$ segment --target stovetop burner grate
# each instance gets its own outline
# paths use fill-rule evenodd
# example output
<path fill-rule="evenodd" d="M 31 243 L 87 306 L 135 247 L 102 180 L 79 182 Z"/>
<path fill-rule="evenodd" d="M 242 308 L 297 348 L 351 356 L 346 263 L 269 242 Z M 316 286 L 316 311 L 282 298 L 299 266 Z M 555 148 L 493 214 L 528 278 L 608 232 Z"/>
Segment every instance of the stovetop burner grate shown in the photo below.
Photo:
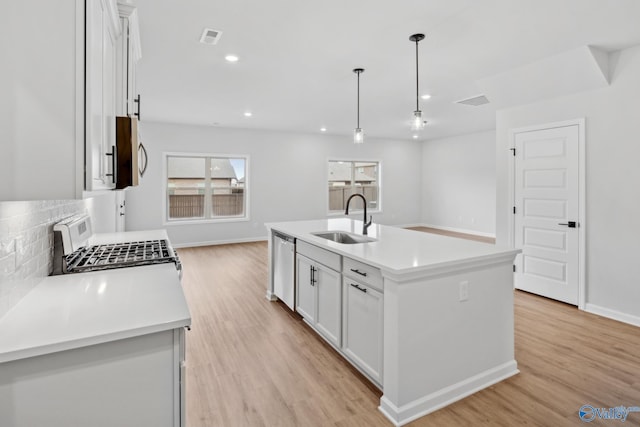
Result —
<path fill-rule="evenodd" d="M 83 247 L 65 257 L 66 265 L 65 272 L 70 273 L 92 271 L 137 266 L 171 262 L 178 263 L 176 255 L 170 249 L 166 240 L 150 240 L 148 241 L 138 241 L 122 243 L 97 245 Z"/>

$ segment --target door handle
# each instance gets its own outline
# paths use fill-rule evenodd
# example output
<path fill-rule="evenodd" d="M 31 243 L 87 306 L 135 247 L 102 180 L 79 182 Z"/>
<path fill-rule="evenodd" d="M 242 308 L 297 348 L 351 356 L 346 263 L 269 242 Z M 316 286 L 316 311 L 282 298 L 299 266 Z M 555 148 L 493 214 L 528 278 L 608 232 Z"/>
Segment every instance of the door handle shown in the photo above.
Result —
<path fill-rule="evenodd" d="M 311 286 L 315 286 L 316 281 L 315 277 L 315 273 L 316 269 L 312 266 L 310 266 L 311 275 L 310 280 L 310 282 Z"/>
<path fill-rule="evenodd" d="M 137 108 L 137 112 L 133 114 L 137 117 L 140 122 L 141 118 L 141 97 L 139 93 L 137 96 L 138 97 L 134 99 L 134 103 L 136 103 L 138 104 Z"/>
<path fill-rule="evenodd" d="M 569 221 L 568 223 L 558 223 L 558 225 L 568 226 L 566 227 L 570 228 L 577 228 L 578 225 L 577 222 L 573 221 Z"/>
<path fill-rule="evenodd" d="M 115 184 L 117 179 L 117 169 L 116 165 L 117 157 L 117 146 L 113 144 L 112 148 L 111 153 L 107 153 L 104 155 L 109 156 L 111 156 L 111 164 L 112 168 L 111 169 L 112 173 L 107 173 L 104 175 L 109 176 L 113 179 L 112 180 L 113 184 Z"/>
<path fill-rule="evenodd" d="M 141 169 L 139 166 L 139 173 L 140 177 L 143 177 L 145 172 L 146 172 L 148 162 L 148 158 L 146 149 L 142 143 L 140 141 L 138 151 L 143 155 L 139 157 L 143 160 L 143 165 Z"/>

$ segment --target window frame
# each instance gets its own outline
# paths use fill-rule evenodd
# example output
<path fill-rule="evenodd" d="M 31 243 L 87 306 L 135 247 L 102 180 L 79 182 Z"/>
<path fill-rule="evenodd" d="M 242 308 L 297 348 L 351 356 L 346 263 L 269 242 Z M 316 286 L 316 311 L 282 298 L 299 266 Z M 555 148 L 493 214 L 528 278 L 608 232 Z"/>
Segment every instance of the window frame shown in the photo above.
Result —
<path fill-rule="evenodd" d="M 247 222 L 250 221 L 250 199 L 249 195 L 250 191 L 250 155 L 244 154 L 210 153 L 192 152 L 162 152 L 163 182 L 163 200 L 162 204 L 163 212 L 163 225 L 167 226 L 180 225 L 188 225 L 214 223 Z M 230 216 L 214 218 L 199 218 L 169 219 L 168 190 L 168 159 L 171 157 L 198 158 L 244 159 L 245 163 L 244 190 L 244 216 Z M 211 194 L 205 184 L 205 198 Z M 205 179 L 210 179 L 210 172 L 205 171 Z M 205 204 L 205 216 L 207 211 Z"/>
<path fill-rule="evenodd" d="M 373 214 L 383 214 L 382 203 L 382 197 L 383 193 L 382 182 L 382 162 L 380 159 L 362 158 L 330 157 L 326 159 L 325 166 L 325 207 L 328 217 L 344 216 L 344 211 L 330 211 L 329 202 L 330 204 L 328 187 L 329 179 L 329 162 L 369 163 L 377 163 L 378 168 L 376 182 L 377 180 L 378 194 L 377 207 L 374 209 L 367 209 L 367 212 Z M 350 214 L 353 212 L 363 212 L 363 209 L 358 208 L 350 210 Z"/>

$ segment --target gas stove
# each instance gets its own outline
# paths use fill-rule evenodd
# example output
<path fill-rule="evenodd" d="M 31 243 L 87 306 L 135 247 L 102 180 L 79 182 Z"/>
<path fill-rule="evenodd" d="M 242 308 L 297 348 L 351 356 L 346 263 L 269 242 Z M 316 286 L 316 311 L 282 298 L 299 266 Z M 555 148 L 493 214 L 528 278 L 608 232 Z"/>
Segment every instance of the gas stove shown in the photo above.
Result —
<path fill-rule="evenodd" d="M 159 239 L 127 241 L 125 237 L 128 233 L 120 233 L 101 235 L 103 242 L 93 242 L 94 237 L 89 216 L 84 216 L 73 217 L 54 225 L 54 269 L 52 274 L 78 273 L 111 269 L 142 266 L 166 263 L 173 263 L 181 274 L 181 265 L 178 257 L 167 239 Z M 111 241 L 119 238 L 126 241 L 112 242 Z M 165 237 L 167 233 L 161 232 Z M 104 243 L 105 236 L 108 241 Z"/>
<path fill-rule="evenodd" d="M 102 270 L 173 262 L 177 265 L 179 261 L 176 254 L 172 251 L 166 240 L 149 240 L 110 244 L 95 245 L 83 247 L 64 257 L 65 261 L 63 268 L 65 273 L 71 273 Z"/>

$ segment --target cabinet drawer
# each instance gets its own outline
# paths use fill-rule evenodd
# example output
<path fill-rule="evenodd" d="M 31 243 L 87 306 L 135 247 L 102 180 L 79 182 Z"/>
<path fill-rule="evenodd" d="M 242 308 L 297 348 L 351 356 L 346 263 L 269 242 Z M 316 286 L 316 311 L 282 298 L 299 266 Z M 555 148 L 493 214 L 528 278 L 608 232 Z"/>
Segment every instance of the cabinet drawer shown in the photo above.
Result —
<path fill-rule="evenodd" d="M 341 271 L 341 256 L 332 252 L 320 248 L 297 239 L 296 252 L 305 256 L 336 271 Z"/>
<path fill-rule="evenodd" d="M 343 259 L 343 274 L 356 280 L 364 284 L 370 285 L 380 291 L 383 291 L 383 281 L 381 273 L 379 269 L 358 261 L 345 257 Z"/>

